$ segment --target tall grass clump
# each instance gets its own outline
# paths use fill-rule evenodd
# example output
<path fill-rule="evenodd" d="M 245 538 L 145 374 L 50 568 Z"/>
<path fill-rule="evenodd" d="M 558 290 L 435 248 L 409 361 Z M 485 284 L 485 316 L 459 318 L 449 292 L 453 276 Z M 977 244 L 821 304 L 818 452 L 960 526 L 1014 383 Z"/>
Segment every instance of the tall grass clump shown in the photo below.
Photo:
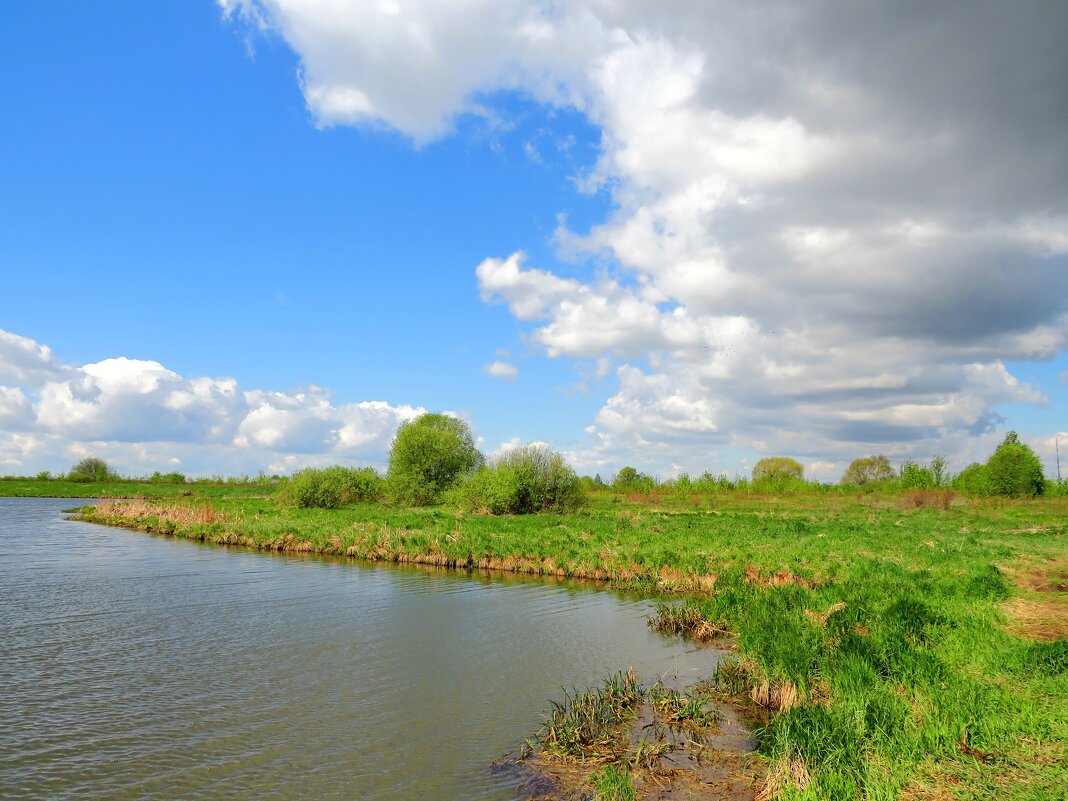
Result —
<path fill-rule="evenodd" d="M 372 468 L 347 468 L 340 465 L 320 469 L 308 468 L 295 473 L 283 486 L 280 497 L 283 502 L 301 508 L 320 508 L 333 509 L 352 503 L 377 500 L 382 497 L 384 482 Z"/>
<path fill-rule="evenodd" d="M 593 778 L 593 784 L 597 793 L 597 801 L 634 801 L 636 797 L 635 789 L 629 773 L 625 769 L 612 765 L 605 765 Z"/>
<path fill-rule="evenodd" d="M 617 749 L 613 747 L 619 735 L 620 724 L 632 717 L 645 695 L 631 670 L 605 678 L 601 687 L 581 692 L 566 693 L 563 701 L 552 701 L 552 711 L 546 716 L 543 729 L 536 737 L 537 744 L 552 755 L 567 759 L 608 759 Z"/>
<path fill-rule="evenodd" d="M 547 447 L 536 445 L 529 445 L 508 452 L 500 456 L 489 466 L 480 469 L 452 493 L 451 500 L 459 506 L 470 511 L 488 510 L 491 514 L 526 514 L 538 512 L 566 513 L 579 508 L 585 499 L 580 480 L 561 454 Z"/>

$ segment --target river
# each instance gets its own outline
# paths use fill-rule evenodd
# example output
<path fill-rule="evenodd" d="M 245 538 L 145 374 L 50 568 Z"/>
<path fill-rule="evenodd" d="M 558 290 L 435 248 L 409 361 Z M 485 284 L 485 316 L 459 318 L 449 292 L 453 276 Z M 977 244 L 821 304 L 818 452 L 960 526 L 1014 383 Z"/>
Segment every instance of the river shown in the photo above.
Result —
<path fill-rule="evenodd" d="M 717 652 L 657 634 L 645 625 L 652 603 L 588 584 L 349 562 L 210 546 L 66 520 L 62 511 L 83 501 L 0 498 L 0 797 L 7 799 L 357 799 L 361 801 L 459 801 L 516 799 L 516 778 L 488 767 L 494 759 L 521 746 L 563 688 L 584 687 L 630 665 L 646 681 L 668 671 L 692 682 L 713 672 Z"/>

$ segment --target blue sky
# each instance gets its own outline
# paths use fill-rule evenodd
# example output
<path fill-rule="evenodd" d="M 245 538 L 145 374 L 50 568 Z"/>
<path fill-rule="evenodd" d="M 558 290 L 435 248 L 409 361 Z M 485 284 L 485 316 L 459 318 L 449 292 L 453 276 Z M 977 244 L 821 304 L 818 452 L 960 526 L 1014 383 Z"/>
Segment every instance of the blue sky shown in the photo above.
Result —
<path fill-rule="evenodd" d="M 5 6 L 0 71 L 6 125 L 0 127 L 1 329 L 9 334 L 7 414 L 0 413 L 0 473 L 63 468 L 82 453 L 101 453 L 131 473 L 179 464 L 191 473 L 286 468 L 335 461 L 382 464 L 393 425 L 419 408 L 466 415 L 491 451 L 506 443 L 544 439 L 562 450 L 584 471 L 610 473 L 627 463 L 667 476 L 679 470 L 741 472 L 763 454 L 799 456 L 814 474 L 834 479 L 851 457 L 881 450 L 901 459 L 947 453 L 960 463 L 983 456 L 1006 428 L 1016 426 L 1042 451 L 1068 420 L 1065 189 L 1055 164 L 1048 187 L 1008 203 L 1004 193 L 974 185 L 922 203 L 901 200 L 895 157 L 869 173 L 854 166 L 864 123 L 765 81 L 729 52 L 702 51 L 701 25 L 751 25 L 709 12 L 696 20 L 622 8 L 596 20 L 583 4 L 502 3 L 451 15 L 446 4 L 410 2 L 330 20 L 331 4 L 310 2 L 289 7 L 268 2 L 40 3 Z M 892 110 L 897 128 L 916 136 L 957 123 L 863 75 L 838 75 L 821 61 L 810 73 Z M 267 393 L 224 408 L 213 402 L 202 431 L 141 373 L 162 364 L 169 393 L 199 378 L 234 379 L 241 393 Z M 336 431 L 355 423 L 336 409 L 370 400 L 388 404 L 388 417 L 339 446 Z M 967 65 L 980 30 L 954 33 L 961 86 L 985 80 Z M 962 278 L 991 292 L 982 320 L 954 301 Z M 972 142 L 961 139 L 939 163 L 940 178 L 966 173 Z M 26 372 L 27 342 L 51 348 L 48 371 Z M 1055 142 L 1061 120 L 1041 118 L 1035 140 Z M 1029 171 L 1011 152 L 989 171 Z M 495 360 L 515 369 L 515 378 L 494 378 L 484 368 Z M 961 126 L 997 103 L 957 109 Z M 78 371 L 112 358 L 108 380 Z M 999 280 L 1025 286 L 1008 307 Z M 1035 33 L 1025 29 L 1008 47 L 1036 47 Z M 772 44 L 780 33 L 771 25 L 750 32 Z M 330 411 L 308 411 L 307 396 L 326 398 Z M 531 44 L 531 19 L 551 33 Z M 866 304 L 888 298 L 886 320 Z M 995 100 L 1019 89 L 984 86 Z M 1047 75 L 1024 76 L 1039 94 Z M 814 19 L 810 36 L 829 36 Z"/>

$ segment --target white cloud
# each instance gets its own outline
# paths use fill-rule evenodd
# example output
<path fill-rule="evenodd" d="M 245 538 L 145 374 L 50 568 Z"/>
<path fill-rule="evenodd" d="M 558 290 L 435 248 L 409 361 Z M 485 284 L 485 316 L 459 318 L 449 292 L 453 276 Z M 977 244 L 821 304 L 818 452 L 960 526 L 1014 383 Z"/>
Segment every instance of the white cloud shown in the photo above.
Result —
<path fill-rule="evenodd" d="M 337 404 L 319 387 L 290 393 L 241 389 L 232 378 L 182 377 L 157 362 L 118 357 L 80 366 L 60 364 L 45 345 L 0 330 L 0 344 L 9 344 L 8 350 L 0 350 L 6 375 L 21 380 L 22 386 L 0 386 L 0 465 L 65 469 L 67 460 L 91 454 L 114 459 L 118 469 L 135 472 L 182 464 L 199 471 L 253 471 L 272 465 L 348 462 L 383 464 L 396 426 L 425 411 L 418 407 L 374 401 Z"/>
<path fill-rule="evenodd" d="M 484 373 L 492 377 L 508 380 L 513 380 L 518 377 L 519 371 L 517 367 L 510 363 L 496 359 L 495 361 L 485 364 L 482 369 Z"/>
<path fill-rule="evenodd" d="M 1068 10 L 1042 3 L 988 4 L 967 15 L 923 7 L 911 12 L 887 1 L 844 12 L 839 2 L 767 3 L 758 10 L 725 1 L 671 4 L 468 0 L 341 4 L 326 0 L 220 0 L 226 12 L 283 37 L 301 58 L 304 95 L 319 124 L 371 124 L 395 129 L 419 142 L 448 134 L 460 115 L 493 108 L 493 91 L 513 89 L 548 105 L 580 110 L 601 130 L 600 154 L 594 167 L 577 178 L 582 190 L 609 193 L 613 211 L 585 232 L 561 226 L 554 236 L 562 258 L 611 265 L 591 278 L 561 277 L 548 268 L 526 266 L 523 253 L 493 254 L 475 268 L 483 300 L 506 305 L 548 357 L 591 360 L 619 383 L 589 427 L 589 445 L 575 453 L 592 466 L 612 459 L 661 466 L 699 466 L 712 445 L 793 453 L 825 469 L 868 451 L 926 458 L 939 451 L 963 459 L 996 434 L 999 404 L 1044 400 L 1005 369 L 1006 361 L 1054 358 L 1068 346 L 1068 123 L 1060 103 L 1068 57 L 1060 36 Z"/>

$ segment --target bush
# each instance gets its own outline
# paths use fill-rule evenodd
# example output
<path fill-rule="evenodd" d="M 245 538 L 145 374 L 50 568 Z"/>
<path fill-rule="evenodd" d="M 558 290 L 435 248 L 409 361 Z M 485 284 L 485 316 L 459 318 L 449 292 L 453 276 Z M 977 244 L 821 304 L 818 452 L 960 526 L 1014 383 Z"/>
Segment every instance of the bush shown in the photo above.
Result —
<path fill-rule="evenodd" d="M 986 467 L 991 494 L 1012 497 L 1033 497 L 1043 493 L 1045 481 L 1041 462 L 1030 447 L 1020 442 L 1015 431 L 1010 431 L 1005 438 L 988 460 Z"/>
<path fill-rule="evenodd" d="M 618 472 L 613 481 L 612 485 L 614 489 L 622 491 L 633 490 L 649 490 L 655 488 L 657 483 L 654 477 L 639 472 L 636 468 L 629 466 L 625 466 Z"/>
<path fill-rule="evenodd" d="M 285 484 L 280 494 L 283 501 L 302 508 L 338 508 L 349 503 L 376 500 L 382 496 L 383 481 L 372 468 L 347 468 L 340 465 L 321 469 L 309 468 L 295 473 Z"/>
<path fill-rule="evenodd" d="M 483 463 L 482 455 L 475 446 L 470 429 L 463 420 L 441 414 L 425 414 L 400 426 L 391 447 L 387 477 L 389 495 L 396 501 L 420 505 L 438 502 L 446 490 L 459 481 L 467 477 Z"/>
<path fill-rule="evenodd" d="M 752 478 L 754 482 L 764 478 L 803 478 L 804 467 L 797 461 L 788 457 L 767 457 L 759 460 L 752 470 Z"/>
<path fill-rule="evenodd" d="M 985 465 L 978 463 L 972 463 L 958 474 L 952 481 L 952 488 L 974 497 L 982 497 L 990 495 L 991 491 L 988 471 Z"/>
<path fill-rule="evenodd" d="M 96 457 L 86 457 L 70 469 L 67 480 L 78 482 L 105 482 L 116 479 L 117 475 L 112 471 L 104 460 Z"/>
<path fill-rule="evenodd" d="M 172 472 L 165 474 L 161 474 L 158 470 L 149 477 L 149 482 L 159 484 L 185 484 L 186 478 L 184 474 L 177 472 Z"/>
<path fill-rule="evenodd" d="M 451 500 L 463 508 L 473 511 L 486 509 L 493 514 L 524 514 L 544 511 L 561 512 L 573 511 L 584 503 L 585 499 L 579 478 L 560 454 L 546 447 L 530 445 L 509 452 L 496 459 L 492 467 L 483 467 L 452 492 Z"/>
<path fill-rule="evenodd" d="M 935 476 L 929 467 L 916 463 L 907 459 L 901 466 L 899 486 L 903 489 L 932 489 L 936 487 Z"/>
<path fill-rule="evenodd" d="M 872 456 L 853 460 L 843 475 L 841 483 L 854 485 L 860 487 L 894 478 L 894 472 L 889 460 L 885 455 L 874 455 Z"/>

